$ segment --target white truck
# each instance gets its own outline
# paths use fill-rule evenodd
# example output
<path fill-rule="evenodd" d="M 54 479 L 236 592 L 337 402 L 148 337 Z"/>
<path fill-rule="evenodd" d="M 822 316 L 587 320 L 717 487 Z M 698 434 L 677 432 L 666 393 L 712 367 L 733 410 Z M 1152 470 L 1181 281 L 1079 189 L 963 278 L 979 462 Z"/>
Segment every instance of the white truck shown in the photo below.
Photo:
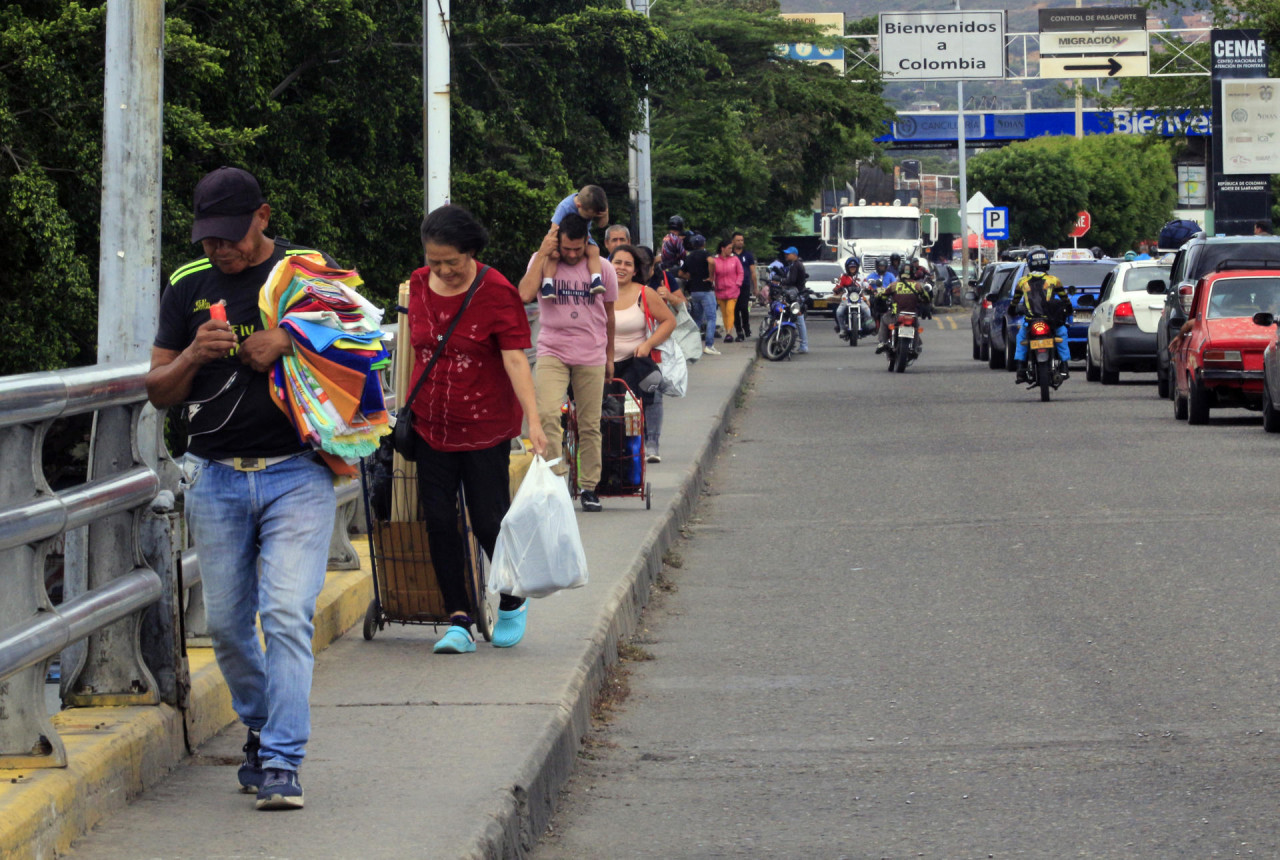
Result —
<path fill-rule="evenodd" d="M 835 211 L 824 215 L 822 219 L 822 238 L 828 247 L 835 249 L 837 261 L 841 263 L 851 255 L 859 258 L 861 271 L 873 270 L 877 258 L 898 254 L 905 260 L 920 253 L 922 249 L 921 214 L 918 207 L 898 204 L 868 204 L 860 200 L 858 205 L 842 205 Z M 932 241 L 936 241 L 938 227 L 936 217 L 925 216 L 929 222 L 928 231 Z"/>

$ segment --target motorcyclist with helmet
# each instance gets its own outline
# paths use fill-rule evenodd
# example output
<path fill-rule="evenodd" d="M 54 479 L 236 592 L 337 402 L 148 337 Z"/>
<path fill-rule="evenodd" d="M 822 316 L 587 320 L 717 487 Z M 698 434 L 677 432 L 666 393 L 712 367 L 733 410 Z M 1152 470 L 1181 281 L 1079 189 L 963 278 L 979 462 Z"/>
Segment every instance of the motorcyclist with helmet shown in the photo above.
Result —
<path fill-rule="evenodd" d="M 1028 250 L 1026 258 L 1028 273 L 1019 280 L 1015 288 L 1014 297 L 1007 312 L 1009 316 L 1038 316 L 1047 319 L 1054 332 L 1061 365 L 1061 375 L 1064 380 L 1069 376 L 1068 363 L 1070 359 L 1066 321 L 1072 312 L 1068 291 L 1058 278 L 1048 273 L 1050 266 L 1050 255 L 1043 246 L 1035 246 Z M 1017 371 L 1016 381 L 1020 383 L 1028 382 L 1027 363 L 1029 348 L 1029 326 L 1023 324 L 1020 331 L 1014 357 Z"/>
<path fill-rule="evenodd" d="M 850 290 L 850 301 L 861 301 L 857 296 L 858 290 L 858 273 L 859 261 L 857 257 L 851 256 L 845 260 L 844 270 L 833 291 L 833 295 L 840 296 Z M 842 339 L 847 339 L 849 330 L 848 313 L 848 305 L 842 302 L 835 311 L 835 317 L 839 334 Z"/>
<path fill-rule="evenodd" d="M 896 321 L 897 314 L 905 312 L 916 312 L 916 351 L 922 350 L 923 345 L 920 334 L 919 318 L 930 310 L 930 298 L 922 284 L 903 278 L 898 278 L 880 291 L 880 295 L 888 304 L 888 310 L 882 316 L 878 336 L 877 354 L 882 353 L 888 348 L 889 326 Z"/>
<path fill-rule="evenodd" d="M 902 263 L 901 255 L 897 253 L 892 253 L 889 258 L 888 269 L 895 277 L 895 279 L 901 279 L 906 277 Z"/>

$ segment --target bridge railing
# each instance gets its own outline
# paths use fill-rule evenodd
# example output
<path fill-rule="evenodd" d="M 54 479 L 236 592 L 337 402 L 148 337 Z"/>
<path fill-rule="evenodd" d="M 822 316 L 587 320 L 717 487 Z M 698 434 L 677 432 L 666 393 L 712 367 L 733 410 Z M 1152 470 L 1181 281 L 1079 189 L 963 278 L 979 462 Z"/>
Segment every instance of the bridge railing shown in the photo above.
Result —
<path fill-rule="evenodd" d="M 178 470 L 161 443 L 161 417 L 147 402 L 144 383 L 149 364 L 140 362 L 0 377 L 0 770 L 66 766 L 66 752 L 49 716 L 45 690 L 50 662 L 60 655 L 62 707 L 169 703 L 184 708 L 188 687 L 184 645 L 177 630 L 195 638 L 205 633 L 198 553 L 188 545 L 179 509 Z M 82 484 L 53 490 L 42 472 L 45 438 L 55 420 L 93 414 L 88 477 Z M 338 488 L 338 513 L 330 548 L 330 569 L 358 569 L 361 563 L 349 535 L 363 522 L 361 485 L 352 481 Z M 65 546 L 63 600 L 55 606 L 45 585 L 47 560 Z M 394 395 L 387 391 L 388 408 L 394 407 Z"/>

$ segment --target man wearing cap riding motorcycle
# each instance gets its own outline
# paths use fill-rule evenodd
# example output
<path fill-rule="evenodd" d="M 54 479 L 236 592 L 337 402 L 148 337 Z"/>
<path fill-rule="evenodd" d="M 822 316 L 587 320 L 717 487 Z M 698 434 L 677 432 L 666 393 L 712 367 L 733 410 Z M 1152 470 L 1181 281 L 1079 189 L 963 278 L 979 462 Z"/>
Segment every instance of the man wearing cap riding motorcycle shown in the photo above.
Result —
<path fill-rule="evenodd" d="M 1043 246 L 1033 246 L 1028 252 L 1026 259 L 1028 273 L 1019 280 L 1015 288 L 1013 300 L 1007 311 L 1010 316 L 1029 315 L 1045 317 L 1054 329 L 1060 361 L 1061 378 L 1065 380 L 1069 377 L 1068 363 L 1070 359 L 1066 321 L 1071 312 L 1071 303 L 1066 289 L 1058 278 L 1049 274 L 1050 258 L 1048 251 Z M 1016 382 L 1027 382 L 1027 361 L 1029 350 L 1029 327 L 1023 324 L 1020 331 L 1015 352 Z"/>
<path fill-rule="evenodd" d="M 218 665 L 227 682 L 235 711 L 249 731 L 237 777 L 242 791 L 256 793 L 257 809 L 297 809 L 304 805 L 298 772 L 310 733 L 313 613 L 324 580 L 335 513 L 332 473 L 300 438 L 292 423 L 271 399 L 269 373 L 278 358 L 292 352 L 292 340 L 283 328 L 264 329 L 258 305 L 259 292 L 275 265 L 289 255 L 321 253 L 289 245 L 264 235 L 272 213 L 252 173 L 224 166 L 206 175 L 195 188 L 192 241 L 200 243 L 206 256 L 175 270 L 161 298 L 160 320 L 146 382 L 149 400 L 159 409 L 185 404 L 189 415 L 189 442 L 183 465 L 186 519 L 200 559 L 208 625 Z M 264 653 L 254 623 L 259 615 L 265 644 Z"/>
<path fill-rule="evenodd" d="M 877 337 L 878 341 L 877 354 L 885 352 L 888 348 L 889 326 L 895 321 L 898 314 L 904 312 L 914 312 L 919 317 L 929 310 L 930 300 L 929 295 L 919 283 L 907 279 L 905 275 L 892 281 L 878 293 L 880 298 L 889 305 L 887 311 L 883 313 Z M 918 320 L 915 325 L 916 333 L 916 352 L 921 351 L 923 346 Z M 877 271 L 881 270 L 878 261 Z"/>

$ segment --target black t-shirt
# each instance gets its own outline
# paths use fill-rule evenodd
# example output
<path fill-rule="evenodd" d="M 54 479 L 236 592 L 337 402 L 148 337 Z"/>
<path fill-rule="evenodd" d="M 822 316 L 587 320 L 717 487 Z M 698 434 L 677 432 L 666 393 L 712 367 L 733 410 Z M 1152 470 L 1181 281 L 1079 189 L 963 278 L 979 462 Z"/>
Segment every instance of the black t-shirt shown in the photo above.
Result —
<path fill-rule="evenodd" d="M 227 357 L 208 362 L 197 371 L 187 401 L 189 420 L 189 452 L 211 460 L 235 457 L 270 457 L 294 454 L 306 449 L 292 423 L 270 397 L 270 374 L 255 372 L 232 352 Z M 275 265 L 287 255 L 319 252 L 286 244 L 277 240 L 270 259 L 233 276 L 221 273 L 206 257 L 177 269 L 161 297 L 159 328 L 153 344 L 160 349 L 182 351 L 194 340 L 198 327 L 210 319 L 209 306 L 225 298 L 227 319 L 240 341 L 264 328 L 258 306 L 259 292 Z"/>
<path fill-rule="evenodd" d="M 701 292 L 713 290 L 713 285 L 710 281 L 709 254 L 704 248 L 687 253 L 682 269 L 690 275 L 685 288 L 690 292 Z"/>

